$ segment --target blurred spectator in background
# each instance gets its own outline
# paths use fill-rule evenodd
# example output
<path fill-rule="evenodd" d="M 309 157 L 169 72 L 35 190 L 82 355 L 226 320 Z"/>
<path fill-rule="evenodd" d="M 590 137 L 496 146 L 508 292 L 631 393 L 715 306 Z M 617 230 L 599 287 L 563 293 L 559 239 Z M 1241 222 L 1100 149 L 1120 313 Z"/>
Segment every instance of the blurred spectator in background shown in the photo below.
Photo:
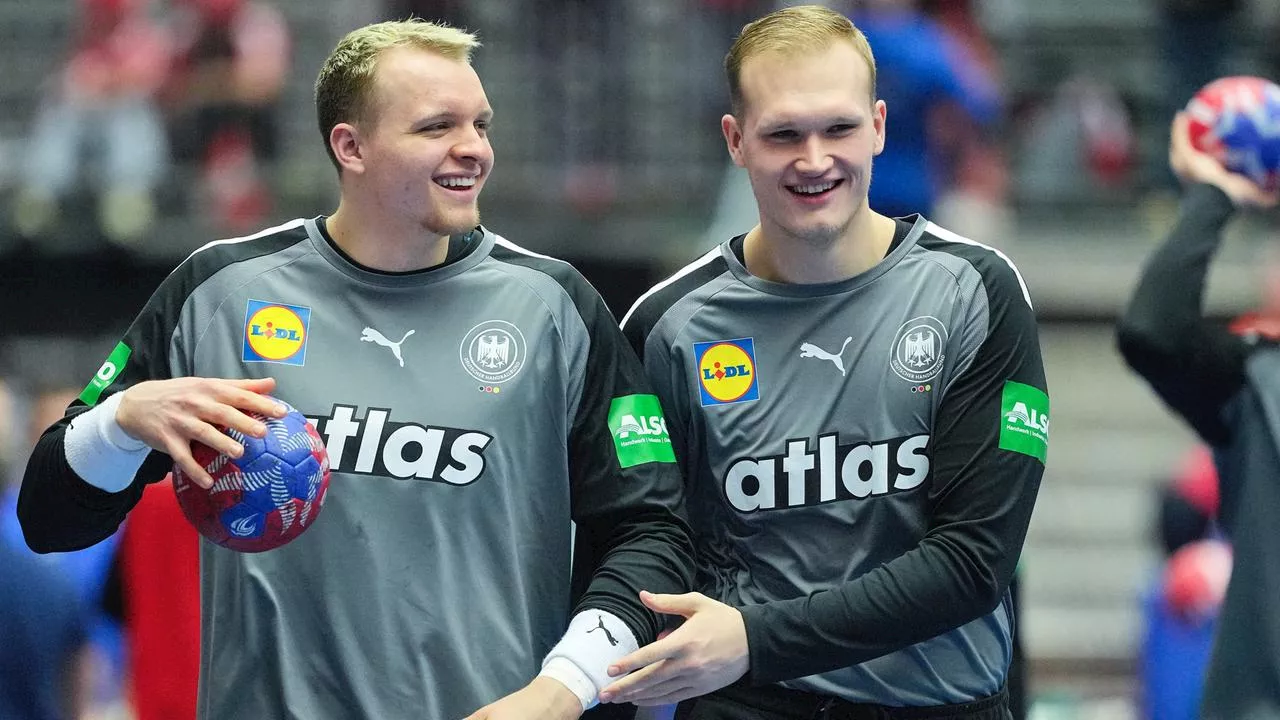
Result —
<path fill-rule="evenodd" d="M 995 116 L 975 122 L 956 103 L 945 103 L 931 120 L 929 129 L 942 156 L 939 164 L 943 171 L 943 179 L 935 206 L 935 215 L 939 223 L 964 235 L 994 238 L 998 244 L 1012 238 L 1013 233 L 1008 191 L 1010 182 L 1007 152 L 1003 138 L 1008 125 L 1001 88 L 1003 83 L 998 52 L 977 19 L 974 0 L 921 0 L 920 7 L 959 50 L 953 62 L 961 70 L 960 76 L 965 84 L 975 86 L 977 95 L 995 99 L 998 104 Z M 1022 715 L 1014 708 L 1015 720 Z"/>
<path fill-rule="evenodd" d="M 1219 502 L 1218 480 L 1209 449 L 1199 446 L 1185 459 L 1176 479 L 1159 489 L 1157 518 L 1159 542 L 1165 558 L 1142 598 L 1143 632 L 1138 665 L 1138 682 L 1142 717 L 1146 720 L 1193 720 L 1198 717 L 1206 670 L 1210 656 L 1217 619 L 1230 575 L 1231 551 L 1216 527 Z"/>
<path fill-rule="evenodd" d="M 876 56 L 877 96 L 885 101 L 889 112 L 884 153 L 876 158 L 874 169 L 876 182 L 871 185 L 870 206 L 877 212 L 893 217 L 918 213 L 933 217 L 939 197 L 956 183 L 957 171 L 973 158 L 968 156 L 978 145 L 984 128 L 993 126 L 1000 117 L 1001 99 L 990 67 L 980 63 L 971 48 L 920 9 L 915 0 L 862 0 L 851 15 L 856 25 L 863 30 Z"/>
<path fill-rule="evenodd" d="M 174 0 L 176 53 L 165 96 L 175 159 L 198 174 L 196 201 L 222 230 L 241 231 L 258 225 L 271 208 L 269 171 L 279 157 L 280 103 L 289 68 L 290 36 L 284 17 L 273 5 L 255 0 Z"/>
<path fill-rule="evenodd" d="M 28 549 L 17 519 L 16 508 L 21 470 L 28 450 L 35 445 L 45 427 L 62 416 L 65 409 L 79 393 L 78 389 L 49 385 L 35 390 L 27 406 L 23 453 L 5 478 L 13 480 L 0 487 L 0 542 L 52 571 L 58 578 L 58 584 L 64 584 L 74 592 L 91 650 L 83 668 L 88 680 L 88 703 L 94 712 L 105 712 L 122 705 L 125 652 L 120 624 L 103 610 L 103 599 L 109 573 L 119 540 L 117 535 L 98 545 L 78 552 L 39 556 Z M 0 646 L 6 636 L 0 633 Z M 0 712 L 0 718 L 8 719 Z"/>
<path fill-rule="evenodd" d="M 1054 201 L 1080 204 L 1091 207 L 1125 201 L 1132 186 L 1132 171 L 1136 160 L 1137 140 L 1133 120 L 1120 89 L 1109 81 L 1085 74 L 1073 74 L 1062 81 L 1053 83 L 1042 103 L 1038 103 L 1028 117 L 1017 183 L 1021 197 L 1038 202 Z"/>
<path fill-rule="evenodd" d="M 86 641 L 87 631 L 77 592 L 59 571 L 22 547 L 0 540 L 0 639 L 0 718 L 7 720 L 80 720 L 87 717 L 92 683 Z"/>
<path fill-rule="evenodd" d="M 153 101 L 168 67 L 169 43 L 163 29 L 148 18 L 143 0 L 80 0 L 70 55 L 51 82 L 35 118 L 13 215 L 17 231 L 28 237 L 37 237 L 51 230 L 69 196 L 86 180 L 97 200 L 99 225 L 107 237 L 120 243 L 136 240 L 148 230 L 154 216 L 153 192 L 167 170 L 168 154 L 163 124 Z M 85 159 L 97 159 L 89 172 Z"/>
<path fill-rule="evenodd" d="M 0 717 L 4 720 L 79 720 L 88 717 L 94 693 L 94 663 L 88 640 L 89 628 L 81 593 L 58 565 L 30 552 L 21 538 L 12 506 L 23 458 L 10 456 L 11 429 L 18 421 L 17 406 L 7 384 L 0 382 L 0 454 L 5 466 L 0 475 Z"/>

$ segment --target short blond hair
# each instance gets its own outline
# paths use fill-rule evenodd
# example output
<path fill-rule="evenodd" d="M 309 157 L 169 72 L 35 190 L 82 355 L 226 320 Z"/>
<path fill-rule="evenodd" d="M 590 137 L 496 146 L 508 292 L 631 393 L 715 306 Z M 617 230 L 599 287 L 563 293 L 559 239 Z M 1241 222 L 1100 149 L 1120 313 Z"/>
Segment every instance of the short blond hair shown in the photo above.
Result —
<path fill-rule="evenodd" d="M 876 99 L 876 66 L 871 48 L 863 33 L 844 15 L 821 5 L 804 5 L 780 9 L 745 25 L 733 44 L 724 61 L 733 115 L 741 116 L 745 108 L 741 84 L 741 69 L 747 60 L 756 56 L 771 53 L 790 55 L 825 49 L 837 41 L 848 41 L 866 62 L 870 73 L 871 100 Z"/>
<path fill-rule="evenodd" d="M 396 47 L 412 47 L 431 52 L 456 61 L 470 63 L 472 51 L 481 44 L 474 34 L 442 24 L 416 19 L 371 24 L 354 30 L 342 38 L 323 64 L 315 84 L 315 101 L 319 126 L 327 152 L 335 167 L 340 167 L 329 143 L 330 132 L 337 124 L 362 120 L 370 110 L 369 97 L 375 81 L 377 62 L 382 53 Z"/>

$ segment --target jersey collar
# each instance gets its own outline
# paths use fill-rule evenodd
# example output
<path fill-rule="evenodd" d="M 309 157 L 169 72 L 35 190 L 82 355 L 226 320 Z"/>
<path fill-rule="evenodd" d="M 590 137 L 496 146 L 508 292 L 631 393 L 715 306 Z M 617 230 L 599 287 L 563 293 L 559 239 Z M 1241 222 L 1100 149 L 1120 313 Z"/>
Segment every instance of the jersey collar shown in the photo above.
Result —
<path fill-rule="evenodd" d="M 921 214 L 904 218 L 912 224 L 905 238 L 874 266 L 852 277 L 829 283 L 800 284 L 794 283 L 781 283 L 763 279 L 750 273 L 732 246 L 737 237 L 720 244 L 721 253 L 731 273 L 741 282 L 764 293 L 789 297 L 815 297 L 845 293 L 872 282 L 893 268 L 908 254 L 924 231 L 928 222 Z"/>
<path fill-rule="evenodd" d="M 336 246 L 324 226 L 324 217 L 320 216 L 306 221 L 305 226 L 312 244 L 320 255 L 338 271 L 359 282 L 386 287 L 411 287 L 434 283 L 453 277 L 474 267 L 487 258 L 494 244 L 494 235 L 482 226 L 478 226 L 468 234 L 451 237 L 447 259 L 443 264 L 420 270 L 404 272 L 389 272 L 376 270 L 359 264 Z"/>

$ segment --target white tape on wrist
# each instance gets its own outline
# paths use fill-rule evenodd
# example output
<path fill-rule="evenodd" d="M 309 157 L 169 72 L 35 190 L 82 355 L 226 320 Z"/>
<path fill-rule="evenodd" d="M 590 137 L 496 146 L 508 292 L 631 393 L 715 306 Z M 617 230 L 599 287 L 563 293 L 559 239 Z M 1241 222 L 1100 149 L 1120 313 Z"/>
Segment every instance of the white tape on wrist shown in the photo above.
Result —
<path fill-rule="evenodd" d="M 548 659 L 539 673 L 539 677 L 548 677 L 558 681 L 576 695 L 584 711 L 594 706 L 598 693 L 591 679 L 569 659 L 562 657 L 554 657 Z"/>
<path fill-rule="evenodd" d="M 145 443 L 128 435 L 116 422 L 116 411 L 123 395 L 117 392 L 95 407 L 73 418 L 64 435 L 64 450 L 68 464 L 85 482 L 107 492 L 120 492 L 129 486 L 151 450 Z"/>
<path fill-rule="evenodd" d="M 618 678 L 609 677 L 607 670 L 609 665 L 638 649 L 638 642 L 628 626 L 616 616 L 606 611 L 591 609 L 579 613 L 572 620 L 566 633 L 545 658 L 541 675 L 547 675 L 561 682 L 578 695 L 585 711 L 595 705 L 600 691 Z"/>

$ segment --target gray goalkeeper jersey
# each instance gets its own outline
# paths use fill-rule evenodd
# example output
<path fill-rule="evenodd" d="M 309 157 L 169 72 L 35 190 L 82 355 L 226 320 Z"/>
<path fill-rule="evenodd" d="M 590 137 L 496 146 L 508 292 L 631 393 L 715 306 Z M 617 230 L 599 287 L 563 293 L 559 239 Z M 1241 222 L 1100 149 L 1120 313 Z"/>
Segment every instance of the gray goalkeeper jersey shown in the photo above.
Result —
<path fill-rule="evenodd" d="M 1023 281 L 1006 257 L 918 218 L 900 222 L 894 247 L 876 267 L 846 281 L 817 285 L 783 285 L 752 276 L 740 261 L 741 237 L 725 243 L 645 295 L 624 319 L 624 332 L 640 353 L 665 408 L 687 483 L 701 591 L 742 609 L 749 639 L 751 682 L 775 682 L 852 701 L 898 706 L 926 706 L 963 702 L 993 694 L 1002 687 L 1010 658 L 1013 619 L 1006 589 L 1020 552 L 1043 470 L 1047 446 L 1048 403 L 1033 311 Z"/>
<path fill-rule="evenodd" d="M 595 290 L 567 264 L 521 250 L 481 228 L 472 233 L 461 256 L 437 268 L 413 273 L 379 273 L 358 266 L 330 243 L 318 222 L 299 220 L 244 240 L 215 243 L 194 253 L 160 287 L 69 418 L 110 394 L 143 380 L 182 376 L 277 378 L 277 395 L 313 419 L 328 447 L 333 473 L 323 512 L 292 544 L 260 554 L 241 554 L 202 542 L 202 664 L 198 713 L 205 720 L 459 718 L 529 682 L 575 609 L 602 608 L 622 618 L 642 644 L 655 638 L 659 620 L 639 603 L 638 591 L 686 592 L 693 573 L 679 477 L 658 405 L 642 369 Z M 24 523 L 34 547 L 59 550 L 85 546 L 111 534 L 146 483 L 160 479 L 172 464 L 168 456 L 153 452 L 129 490 L 111 496 L 78 480 L 59 460 L 63 423 L 47 432 L 24 482 Z M 571 522 L 606 546 L 604 571 L 580 578 L 579 592 L 571 592 Z"/>

